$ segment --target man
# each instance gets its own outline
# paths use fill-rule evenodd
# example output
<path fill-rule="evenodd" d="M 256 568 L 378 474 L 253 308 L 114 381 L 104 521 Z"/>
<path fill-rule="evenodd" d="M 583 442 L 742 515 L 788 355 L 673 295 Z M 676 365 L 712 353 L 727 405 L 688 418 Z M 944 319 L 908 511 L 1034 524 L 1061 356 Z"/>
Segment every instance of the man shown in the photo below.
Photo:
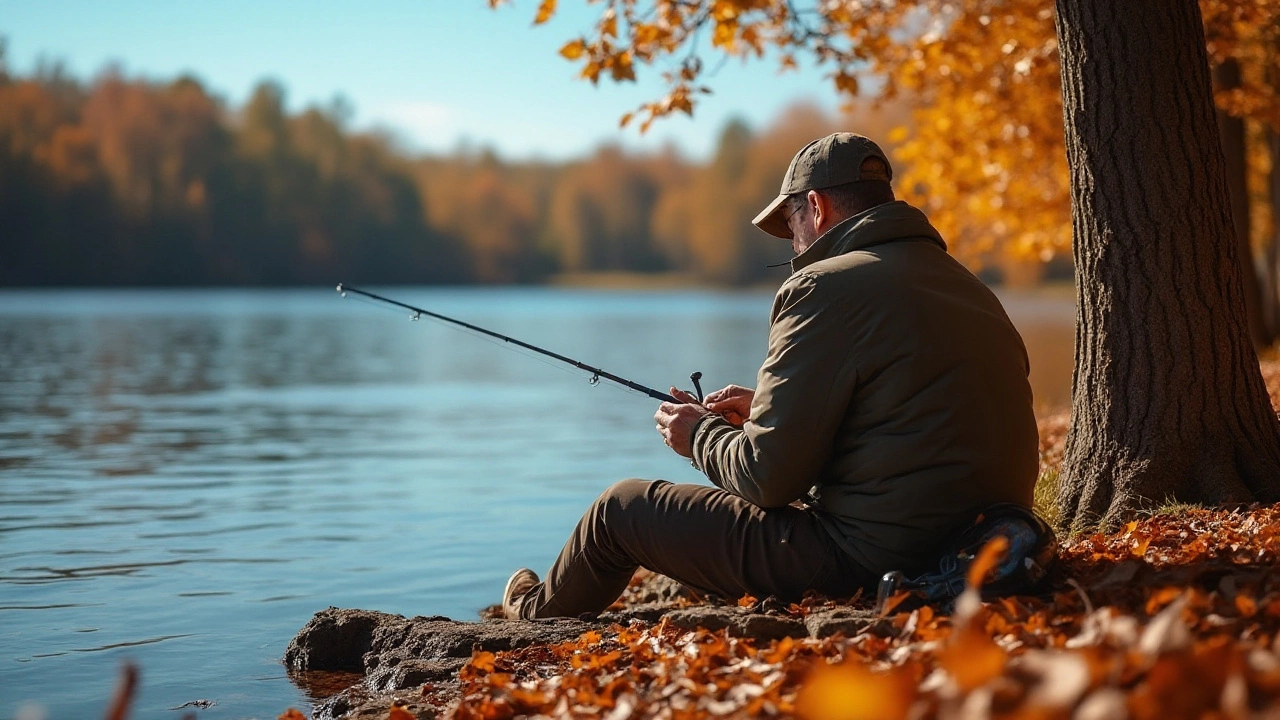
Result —
<path fill-rule="evenodd" d="M 543 583 L 527 568 L 513 574 L 504 593 L 504 613 L 512 620 L 597 613 L 616 600 L 639 565 L 669 576 L 694 589 L 732 599 L 748 594 L 797 600 L 807 589 L 838 598 L 872 585 L 889 569 L 912 574 L 934 569 L 946 538 L 989 506 L 1006 501 L 1030 507 L 1037 470 L 1037 438 L 1024 344 L 993 293 L 946 253 L 944 241 L 919 210 L 893 198 L 890 163 L 877 145 L 859 134 L 839 133 L 811 142 L 794 157 L 777 198 L 752 222 L 764 231 L 793 243 L 792 275 L 777 292 L 772 308 L 767 353 L 754 390 L 733 386 L 711 393 L 702 401 L 672 388 L 679 403 L 662 403 L 655 416 L 658 431 L 674 452 L 692 459 L 716 487 L 628 479 L 608 489 L 585 514 Z"/>

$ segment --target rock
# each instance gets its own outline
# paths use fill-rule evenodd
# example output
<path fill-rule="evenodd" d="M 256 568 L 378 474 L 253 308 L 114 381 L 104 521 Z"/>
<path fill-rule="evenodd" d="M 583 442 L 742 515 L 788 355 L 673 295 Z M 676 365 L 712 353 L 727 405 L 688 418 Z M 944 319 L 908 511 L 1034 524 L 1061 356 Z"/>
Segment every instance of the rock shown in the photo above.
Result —
<path fill-rule="evenodd" d="M 363 656 L 370 650 L 374 630 L 383 623 L 397 620 L 404 621 L 403 617 L 362 610 L 340 609 L 332 607 L 316 614 L 299 632 L 288 645 L 284 659 L 286 667 L 295 671 L 322 670 L 364 672 Z"/>
<path fill-rule="evenodd" d="M 534 645 L 571 641 L 586 631 L 637 621 L 653 625 L 664 619 L 673 626 L 686 629 L 726 630 L 730 635 L 766 642 L 786 637 L 825 637 L 836 633 L 893 632 L 892 623 L 864 610 L 842 607 L 815 610 L 802 621 L 786 613 L 783 606 L 763 600 L 748 609 L 734 605 L 687 605 L 687 591 L 676 582 L 654 574 L 629 588 L 622 608 L 591 619 L 562 619 L 531 621 L 483 620 L 479 622 L 461 622 L 438 616 L 412 618 L 370 611 L 330 608 L 316 614 L 289 644 L 284 659 L 291 678 L 301 687 L 309 690 L 308 676 L 340 671 L 360 673 L 360 682 L 320 702 L 311 713 L 314 720 L 384 720 L 393 701 L 405 701 L 403 707 L 421 720 L 446 717 L 459 696 L 458 672 L 477 651 L 496 652 Z M 308 694 L 323 697 L 333 689 Z"/>
<path fill-rule="evenodd" d="M 697 606 L 670 611 L 665 616 L 668 623 L 676 627 L 692 630 L 700 628 L 713 631 L 724 629 L 731 635 L 765 641 L 779 639 L 783 637 L 806 637 L 810 634 L 802 621 L 786 616 L 751 613 L 741 608 L 726 606 Z"/>
<path fill-rule="evenodd" d="M 665 616 L 673 611 L 673 605 L 669 602 L 650 602 L 637 605 L 629 606 L 617 611 L 603 613 L 596 619 L 596 623 L 607 626 L 613 624 L 628 625 L 632 620 L 652 624 L 657 623 Z"/>
<path fill-rule="evenodd" d="M 400 617 L 400 622 L 387 622 L 375 628 L 369 650 L 364 657 L 365 685 L 374 690 L 391 690 L 415 687 L 426 681 L 452 678 L 476 651 L 498 652 L 538 644 L 551 644 L 573 639 L 596 625 L 577 620 L 565 619 L 529 621 L 506 621 L 463 622 L 434 618 L 415 618 L 407 621 Z"/>
<path fill-rule="evenodd" d="M 695 599 L 695 595 L 679 582 L 663 575 L 650 572 L 625 590 L 621 598 L 622 602 L 628 606 L 653 603 L 672 603 L 679 599 Z"/>
<path fill-rule="evenodd" d="M 306 674 L 317 671 L 352 671 L 362 673 L 363 681 L 319 703 L 311 715 L 318 720 L 376 717 L 385 718 L 392 701 L 399 697 L 409 702 L 405 708 L 420 718 L 437 718 L 457 696 L 457 672 L 478 651 L 496 652 L 538 644 L 550 644 L 571 640 L 601 624 L 569 619 L 526 621 L 459 622 L 436 616 L 407 619 L 402 616 L 359 610 L 331 608 L 317 613 L 290 643 L 285 654 L 285 666 L 297 685 L 306 686 Z M 425 702 L 420 689 L 427 682 L 435 688 L 431 703 Z"/>
<path fill-rule="evenodd" d="M 876 616 L 873 611 L 850 608 L 836 608 L 811 612 L 803 621 L 809 636 L 815 638 L 823 638 L 840 633 L 850 637 L 869 630 L 877 634 L 877 624 L 888 624 L 891 629 L 893 624 Z"/>

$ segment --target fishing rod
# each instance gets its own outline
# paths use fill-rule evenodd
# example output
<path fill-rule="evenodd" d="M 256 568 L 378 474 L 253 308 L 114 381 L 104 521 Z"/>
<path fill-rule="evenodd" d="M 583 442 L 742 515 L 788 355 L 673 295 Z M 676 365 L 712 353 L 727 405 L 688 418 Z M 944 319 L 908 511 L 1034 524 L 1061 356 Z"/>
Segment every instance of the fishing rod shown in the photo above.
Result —
<path fill-rule="evenodd" d="M 407 304 L 364 290 L 340 283 L 336 288 L 338 293 L 345 298 L 349 292 L 380 302 L 411 311 L 413 320 L 425 316 L 459 326 L 547 356 L 592 374 L 589 383 L 594 386 L 604 379 L 644 394 L 654 399 L 666 402 L 679 403 L 680 401 L 670 395 L 557 353 L 487 329 L 453 318 Z M 690 377 L 694 384 L 698 399 L 702 401 L 703 394 L 700 386 L 701 372 L 695 372 Z"/>

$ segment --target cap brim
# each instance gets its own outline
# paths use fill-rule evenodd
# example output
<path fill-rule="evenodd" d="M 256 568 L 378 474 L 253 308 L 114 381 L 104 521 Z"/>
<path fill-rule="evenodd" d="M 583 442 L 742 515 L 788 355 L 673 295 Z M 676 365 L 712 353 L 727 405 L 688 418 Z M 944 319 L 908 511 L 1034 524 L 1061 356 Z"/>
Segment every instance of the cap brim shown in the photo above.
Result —
<path fill-rule="evenodd" d="M 784 210 L 785 203 L 788 197 L 787 195 L 778 195 L 752 222 L 756 227 L 773 236 L 783 239 L 792 239 L 793 235 L 785 217 Z"/>

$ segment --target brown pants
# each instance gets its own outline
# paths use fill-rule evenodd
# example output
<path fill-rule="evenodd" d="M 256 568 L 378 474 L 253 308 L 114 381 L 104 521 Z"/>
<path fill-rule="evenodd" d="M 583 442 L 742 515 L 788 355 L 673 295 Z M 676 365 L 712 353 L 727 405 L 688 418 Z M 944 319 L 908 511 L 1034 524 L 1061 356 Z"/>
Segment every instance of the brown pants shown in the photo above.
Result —
<path fill-rule="evenodd" d="M 718 488 L 656 481 L 624 480 L 610 487 L 585 513 L 545 579 L 520 599 L 520 615 L 525 619 L 572 616 L 603 611 L 621 595 L 637 567 L 642 566 L 672 578 L 697 591 L 732 599 L 748 594 L 761 598 L 771 595 L 790 601 L 798 600 L 807 589 L 838 598 L 852 595 L 858 588 L 872 585 L 876 579 L 837 546 L 810 511 L 795 507 L 762 509 Z"/>

